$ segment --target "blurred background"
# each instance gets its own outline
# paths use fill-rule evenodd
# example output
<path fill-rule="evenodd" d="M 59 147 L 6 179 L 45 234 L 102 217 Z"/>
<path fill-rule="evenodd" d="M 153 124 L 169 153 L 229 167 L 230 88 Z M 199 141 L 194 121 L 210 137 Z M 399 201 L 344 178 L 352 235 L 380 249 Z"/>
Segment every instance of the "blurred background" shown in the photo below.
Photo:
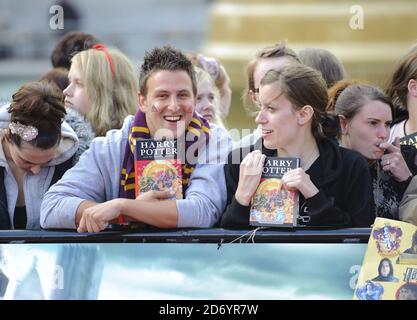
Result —
<path fill-rule="evenodd" d="M 116 2 L 108 0 L 57 0 L 0 0 L 0 101 L 9 101 L 13 92 L 24 82 L 36 79 L 51 68 L 50 55 L 54 47 L 64 32 L 79 30 L 93 34 L 106 45 L 118 47 L 131 58 L 137 71 L 145 51 L 159 45 L 170 44 L 185 51 L 197 51 L 216 58 L 223 64 L 231 77 L 233 96 L 232 108 L 227 122 L 228 128 L 254 128 L 254 119 L 245 113 L 241 97 L 245 86 L 245 66 L 252 56 L 263 47 L 286 39 L 289 46 L 297 51 L 304 48 L 315 47 L 328 49 L 343 62 L 348 77 L 370 81 L 383 87 L 395 63 L 417 39 L 417 0 L 384 1 L 378 0 L 347 1 L 311 0 L 120 0 Z M 64 6 L 64 30 L 53 30 L 49 25 L 56 11 L 50 12 L 51 7 L 56 4 Z"/>

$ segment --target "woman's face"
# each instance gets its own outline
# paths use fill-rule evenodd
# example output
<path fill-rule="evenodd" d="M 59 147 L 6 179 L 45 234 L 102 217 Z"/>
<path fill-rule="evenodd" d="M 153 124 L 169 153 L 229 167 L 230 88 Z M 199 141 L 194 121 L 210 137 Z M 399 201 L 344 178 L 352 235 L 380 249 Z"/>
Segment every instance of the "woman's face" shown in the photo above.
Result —
<path fill-rule="evenodd" d="M 28 173 L 35 175 L 39 173 L 42 166 L 46 165 L 49 161 L 53 159 L 58 149 L 58 145 L 49 149 L 44 150 L 33 146 L 26 142 L 22 141 L 19 147 L 12 143 L 8 143 L 10 156 L 15 165 Z"/>
<path fill-rule="evenodd" d="M 390 266 L 388 262 L 389 261 L 384 261 L 382 262 L 381 271 L 381 275 L 385 277 L 387 277 L 389 275 L 390 271 Z"/>
<path fill-rule="evenodd" d="M 346 147 L 358 151 L 366 158 L 372 160 L 380 159 L 384 153 L 385 150 L 379 147 L 380 144 L 387 141 L 389 134 L 390 125 L 392 121 L 392 115 L 390 107 L 385 103 L 378 101 L 368 101 L 352 119 L 347 120 L 346 127 L 342 128 L 344 137 L 346 138 Z"/>
<path fill-rule="evenodd" d="M 299 125 L 298 127 L 297 111 L 295 111 L 291 103 L 281 91 L 279 83 L 272 83 L 272 84 L 261 86 L 259 94 L 260 108 L 258 115 L 256 118 L 256 123 L 261 127 L 263 140 L 265 147 L 269 149 L 275 149 L 288 147 L 294 140 L 298 133 Z"/>
<path fill-rule="evenodd" d="M 68 76 L 69 80 L 69 84 L 67 88 L 63 92 L 65 96 L 65 106 L 71 108 L 75 109 L 82 114 L 85 115 L 89 112 L 89 105 L 87 93 L 84 84 L 83 80 L 82 80 L 80 71 L 75 61 L 71 66 Z"/>
<path fill-rule="evenodd" d="M 196 111 L 200 114 L 207 120 L 210 122 L 214 120 L 216 110 L 215 101 L 215 89 L 212 83 L 207 80 L 202 83 L 198 88 L 196 108 Z"/>

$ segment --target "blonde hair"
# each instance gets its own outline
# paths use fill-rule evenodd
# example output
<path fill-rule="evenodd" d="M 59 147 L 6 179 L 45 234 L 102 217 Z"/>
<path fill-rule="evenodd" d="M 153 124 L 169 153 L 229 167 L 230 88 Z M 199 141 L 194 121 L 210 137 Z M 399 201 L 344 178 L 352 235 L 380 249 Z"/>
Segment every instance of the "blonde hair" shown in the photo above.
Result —
<path fill-rule="evenodd" d="M 213 80 L 213 79 L 209 73 L 200 67 L 194 66 L 195 74 L 196 75 L 197 91 L 198 92 L 201 85 L 202 85 L 206 82 L 209 82 L 212 88 L 214 95 L 214 99 L 213 103 L 214 107 L 214 117 L 212 122 L 220 126 L 224 127 L 224 125 L 221 119 L 220 114 L 221 113 L 220 106 L 220 93 L 218 88 Z"/>
<path fill-rule="evenodd" d="M 138 99 L 137 92 L 139 84 L 133 67 L 129 59 L 121 52 L 117 49 L 113 48 L 106 48 L 109 58 L 103 50 L 92 49 L 86 50 L 78 53 L 73 57 L 72 61 L 78 68 L 85 87 L 89 102 L 88 112 L 85 116 L 91 123 L 95 132 L 96 136 L 104 136 L 108 130 L 121 128 L 125 117 L 136 112 L 138 105 Z M 110 65 L 110 57 L 114 68 L 114 77 Z"/>

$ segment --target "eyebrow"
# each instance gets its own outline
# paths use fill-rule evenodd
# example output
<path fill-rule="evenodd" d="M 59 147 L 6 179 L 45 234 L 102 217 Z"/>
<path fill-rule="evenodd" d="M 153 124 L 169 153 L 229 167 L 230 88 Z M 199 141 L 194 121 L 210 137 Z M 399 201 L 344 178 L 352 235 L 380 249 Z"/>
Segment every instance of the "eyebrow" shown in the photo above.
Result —
<path fill-rule="evenodd" d="M 184 90 L 180 90 L 176 93 L 191 93 L 191 91 L 187 89 L 182 89 Z"/>
<path fill-rule="evenodd" d="M 366 119 L 380 122 L 388 123 L 388 122 L 390 123 L 394 120 L 388 120 L 384 121 L 381 119 L 373 118 L 369 117 Z"/>
<path fill-rule="evenodd" d="M 35 163 L 34 163 L 25 159 L 21 156 L 19 154 L 19 158 L 23 161 L 29 164 L 34 165 L 40 165 Z"/>
<path fill-rule="evenodd" d="M 42 165 L 46 163 L 47 162 L 43 163 L 34 163 L 25 159 L 20 155 L 18 155 L 21 160 L 28 164 L 33 165 Z"/>

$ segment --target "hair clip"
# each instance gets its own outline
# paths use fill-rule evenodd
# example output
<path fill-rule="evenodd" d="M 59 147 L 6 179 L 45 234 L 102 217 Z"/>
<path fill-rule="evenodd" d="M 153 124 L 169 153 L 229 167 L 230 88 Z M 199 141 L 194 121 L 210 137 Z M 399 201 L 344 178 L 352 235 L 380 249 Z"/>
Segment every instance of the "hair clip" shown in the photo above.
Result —
<path fill-rule="evenodd" d="M 208 72 L 213 79 L 213 80 L 217 80 L 220 74 L 220 68 L 219 64 L 216 59 L 210 57 L 206 57 L 206 56 L 200 54 L 198 58 L 199 61 L 205 71 Z"/>
<path fill-rule="evenodd" d="M 19 122 L 13 122 L 9 123 L 9 128 L 12 134 L 15 134 L 22 138 L 23 140 L 28 142 L 34 140 L 38 135 L 38 130 L 36 127 L 28 125 L 28 126 L 24 125 Z"/>

